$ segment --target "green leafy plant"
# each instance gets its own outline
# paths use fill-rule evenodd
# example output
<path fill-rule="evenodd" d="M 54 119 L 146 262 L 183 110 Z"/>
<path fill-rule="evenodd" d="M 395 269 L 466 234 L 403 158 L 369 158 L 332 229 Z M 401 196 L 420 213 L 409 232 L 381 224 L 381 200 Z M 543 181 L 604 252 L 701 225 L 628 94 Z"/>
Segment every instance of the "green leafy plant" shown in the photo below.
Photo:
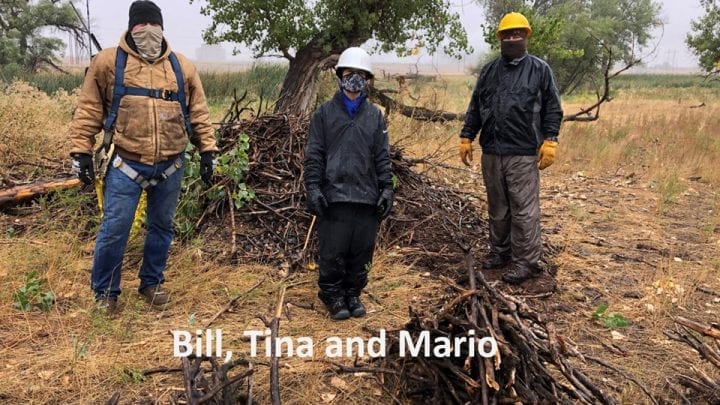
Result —
<path fill-rule="evenodd" d="M 36 272 L 34 271 L 25 275 L 23 284 L 13 295 L 14 304 L 16 308 L 25 311 L 30 311 L 36 308 L 45 311 L 49 310 L 55 300 L 55 294 L 51 291 L 45 291 L 46 284 L 46 280 L 37 276 Z"/>
<path fill-rule="evenodd" d="M 80 341 L 75 337 L 72 338 L 73 350 L 73 362 L 82 359 L 87 359 L 89 356 L 89 352 L 87 342 L 83 341 Z"/>
<path fill-rule="evenodd" d="M 600 304 L 592 314 L 592 319 L 600 322 L 604 327 L 608 329 L 623 328 L 629 326 L 630 323 L 623 315 L 612 312 L 608 312 L 608 307 L 609 308 L 607 304 Z"/>
<path fill-rule="evenodd" d="M 213 204 L 226 201 L 229 192 L 235 209 L 239 209 L 254 199 L 256 193 L 243 182 L 249 167 L 249 159 L 247 153 L 249 146 L 249 136 L 243 132 L 238 138 L 233 148 L 217 157 L 216 178 L 215 184 L 211 188 L 207 189 L 200 179 L 200 166 L 198 154 L 193 152 L 190 146 L 185 153 L 185 169 L 182 185 L 183 193 L 179 203 L 175 220 L 175 230 L 180 239 L 186 240 L 194 234 L 196 223 L 207 207 Z"/>

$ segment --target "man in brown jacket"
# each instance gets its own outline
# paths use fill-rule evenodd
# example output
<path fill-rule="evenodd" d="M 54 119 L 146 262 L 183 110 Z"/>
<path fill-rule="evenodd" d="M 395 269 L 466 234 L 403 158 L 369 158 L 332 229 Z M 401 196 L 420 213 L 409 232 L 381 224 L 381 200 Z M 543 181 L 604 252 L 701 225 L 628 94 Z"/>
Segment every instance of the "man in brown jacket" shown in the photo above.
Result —
<path fill-rule="evenodd" d="M 142 191 L 147 191 L 146 235 L 142 265 L 139 272 L 141 296 L 154 308 L 164 308 L 169 301 L 168 294 L 161 288 L 170 245 L 173 237 L 173 221 L 181 189 L 184 151 L 189 140 L 199 149 L 201 156 L 201 176 L 205 182 L 211 183 L 215 163 L 214 154 L 217 150 L 204 93 L 197 70 L 184 56 L 172 53 L 163 35 L 162 11 L 152 1 L 135 1 L 130 5 L 128 31 L 121 37 L 119 47 L 103 50 L 93 59 L 86 75 L 71 126 L 73 168 L 84 183 L 93 184 L 95 177 L 92 156 L 96 134 L 105 129 L 104 146 L 115 145 L 105 176 L 104 217 L 95 244 L 91 283 L 99 309 L 111 315 L 118 311 L 117 298 L 120 293 L 120 277 L 124 253 L 135 211 Z"/>

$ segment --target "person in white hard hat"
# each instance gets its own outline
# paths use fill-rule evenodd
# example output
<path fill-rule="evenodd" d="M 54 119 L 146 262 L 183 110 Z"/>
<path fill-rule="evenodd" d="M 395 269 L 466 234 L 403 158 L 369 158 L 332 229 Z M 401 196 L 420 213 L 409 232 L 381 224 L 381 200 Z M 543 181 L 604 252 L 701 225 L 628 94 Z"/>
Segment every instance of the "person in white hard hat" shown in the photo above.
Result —
<path fill-rule="evenodd" d="M 319 296 L 328 308 L 331 318 L 337 320 L 365 316 L 366 310 L 359 297 L 366 284 L 371 265 L 379 221 L 390 216 L 393 202 L 393 189 L 387 129 L 381 111 L 367 100 L 368 82 L 374 77 L 369 55 L 362 48 L 350 47 L 340 55 L 336 68 L 340 89 L 331 100 L 321 105 L 315 112 L 311 121 L 304 162 L 304 177 L 309 212 L 317 216 L 317 229 L 319 240 Z"/>

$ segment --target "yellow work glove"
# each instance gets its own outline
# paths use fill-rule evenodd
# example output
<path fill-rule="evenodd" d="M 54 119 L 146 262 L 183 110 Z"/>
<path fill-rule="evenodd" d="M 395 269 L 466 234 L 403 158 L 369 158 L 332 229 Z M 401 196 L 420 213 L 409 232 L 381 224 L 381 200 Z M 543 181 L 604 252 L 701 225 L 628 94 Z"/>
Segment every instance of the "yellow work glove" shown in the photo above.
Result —
<path fill-rule="evenodd" d="M 471 161 L 473 160 L 472 154 L 473 150 L 472 145 L 472 140 L 467 138 L 461 138 L 460 147 L 459 152 L 461 161 L 467 166 L 471 166 L 468 160 Z"/>
<path fill-rule="evenodd" d="M 545 140 L 539 149 L 537 160 L 539 163 L 539 169 L 542 170 L 550 166 L 554 163 L 555 156 L 558 143 L 557 141 Z"/>

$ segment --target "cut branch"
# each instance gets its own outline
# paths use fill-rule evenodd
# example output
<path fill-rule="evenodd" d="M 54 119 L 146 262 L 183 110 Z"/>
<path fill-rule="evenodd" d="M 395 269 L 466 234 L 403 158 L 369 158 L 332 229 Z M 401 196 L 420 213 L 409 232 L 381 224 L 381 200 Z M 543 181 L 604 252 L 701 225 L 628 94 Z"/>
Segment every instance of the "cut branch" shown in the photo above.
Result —
<path fill-rule="evenodd" d="M 77 178 L 70 178 L 72 179 L 49 181 L 51 182 L 43 182 L 26 185 L 18 186 L 3 190 L 0 191 L 0 207 L 7 204 L 14 204 L 49 193 L 50 192 L 65 189 L 77 187 L 83 183 Z"/>

